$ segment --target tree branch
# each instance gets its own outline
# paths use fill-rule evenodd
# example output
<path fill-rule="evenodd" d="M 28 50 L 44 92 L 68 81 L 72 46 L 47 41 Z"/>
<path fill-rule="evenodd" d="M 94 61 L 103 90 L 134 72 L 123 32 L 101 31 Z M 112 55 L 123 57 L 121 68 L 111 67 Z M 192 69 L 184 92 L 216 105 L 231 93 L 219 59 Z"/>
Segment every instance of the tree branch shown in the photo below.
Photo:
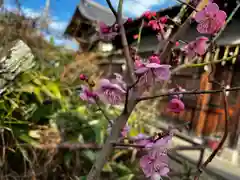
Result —
<path fill-rule="evenodd" d="M 118 16 L 116 11 L 113 6 L 110 0 L 106 0 L 107 3 L 110 9 L 116 18 L 117 21 L 117 16 Z"/>
<path fill-rule="evenodd" d="M 118 13 L 117 17 L 118 17 L 117 21 L 120 28 L 120 32 L 123 49 L 123 52 L 126 60 L 128 75 L 130 78 L 130 82 L 131 84 L 135 82 L 134 68 L 134 64 L 130 54 L 128 43 L 126 36 L 125 28 L 124 27 L 122 17 L 122 12 L 123 0 L 119 0 L 118 11 Z"/>
<path fill-rule="evenodd" d="M 115 121 L 112 127 L 111 133 L 108 137 L 105 143 L 89 173 L 87 177 L 87 180 L 95 180 L 99 179 L 100 174 L 103 167 L 106 162 L 111 154 L 113 150 L 113 144 L 110 142 L 115 142 L 119 139 L 120 133 L 122 129 L 125 125 L 127 123 L 128 119 L 136 105 L 136 98 L 133 93 L 131 93 L 131 97 L 126 99 L 126 105 L 123 112 L 121 114 Z M 130 82 L 128 83 L 132 84 L 135 82 L 134 67 L 133 61 L 131 57 L 125 31 L 123 24 L 122 16 L 122 12 L 123 0 L 119 0 L 117 19 L 118 24 L 120 28 L 120 32 L 123 49 L 124 55 L 126 59 L 128 77 L 130 77 Z"/>
<path fill-rule="evenodd" d="M 138 102 L 146 100 L 149 100 L 161 97 L 168 96 L 184 94 L 188 95 L 197 94 L 206 94 L 219 93 L 223 91 L 220 89 L 216 90 L 196 90 L 181 92 L 165 93 L 163 93 L 158 95 L 145 97 L 138 98 L 137 101 Z M 236 91 L 240 90 L 240 87 L 232 87 L 234 88 L 225 89 L 225 91 Z"/>
<path fill-rule="evenodd" d="M 223 61 L 229 61 L 238 56 L 238 54 L 236 55 L 234 55 L 230 57 L 224 58 L 218 60 L 206 62 L 205 63 L 193 64 L 184 64 L 185 69 L 186 68 L 195 67 L 201 67 L 207 65 L 221 63 Z"/>
<path fill-rule="evenodd" d="M 173 36 L 170 41 L 167 41 L 166 44 L 163 49 L 162 53 L 160 55 L 160 59 L 163 60 L 168 58 L 169 54 L 171 51 L 171 50 L 175 44 L 175 43 L 182 35 L 188 28 L 190 25 L 190 23 L 192 18 L 190 15 L 186 21 L 185 19 L 185 22 L 180 26 L 178 30 Z"/>
<path fill-rule="evenodd" d="M 202 170 L 206 168 L 208 164 L 212 161 L 219 151 L 223 146 L 225 141 L 226 141 L 228 134 L 228 124 L 229 120 L 228 109 L 228 105 L 226 93 L 226 89 L 222 90 L 224 98 L 223 99 L 225 119 L 225 130 L 222 138 L 216 149 L 215 149 L 207 159 L 200 167 L 198 170 L 198 174 L 196 175 L 194 179 L 197 180 L 199 179 L 199 177 L 202 172 Z"/>

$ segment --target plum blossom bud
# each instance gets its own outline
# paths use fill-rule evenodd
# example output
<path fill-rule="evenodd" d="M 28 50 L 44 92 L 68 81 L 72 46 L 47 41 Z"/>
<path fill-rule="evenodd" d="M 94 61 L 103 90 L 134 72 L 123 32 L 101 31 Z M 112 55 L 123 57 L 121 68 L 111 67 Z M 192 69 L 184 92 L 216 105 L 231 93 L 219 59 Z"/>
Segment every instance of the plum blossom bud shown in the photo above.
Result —
<path fill-rule="evenodd" d="M 111 27 L 106 25 L 105 23 L 101 22 L 100 21 L 98 26 L 99 37 L 100 39 L 106 41 L 110 41 L 114 39 L 118 34 L 118 32 L 116 32 L 118 28 L 118 26 L 119 25 L 115 24 Z"/>
<path fill-rule="evenodd" d="M 148 22 L 148 26 L 149 26 L 154 30 L 158 30 L 156 31 L 163 30 L 164 26 L 159 20 L 151 20 Z"/>
<path fill-rule="evenodd" d="M 83 81 L 87 79 L 87 78 L 84 74 L 80 74 L 79 78 L 81 79 L 79 80 L 83 80 Z"/>
<path fill-rule="evenodd" d="M 129 23 L 133 21 L 133 19 L 132 18 L 128 18 L 127 21 Z"/>
<path fill-rule="evenodd" d="M 177 46 L 179 46 L 180 44 L 177 40 L 175 44 Z"/>
<path fill-rule="evenodd" d="M 150 20 L 151 18 L 156 16 L 156 12 L 147 11 L 143 13 L 143 17 L 144 17 Z"/>
<path fill-rule="evenodd" d="M 137 34 L 136 33 L 133 37 L 134 39 L 138 39 L 139 35 Z"/>
<path fill-rule="evenodd" d="M 151 63 L 155 63 L 160 64 L 160 59 L 158 55 L 153 54 L 153 55 L 149 57 L 149 62 Z"/>
<path fill-rule="evenodd" d="M 184 104 L 181 100 L 177 98 L 173 98 L 169 103 L 168 106 L 168 110 L 175 113 L 179 113 L 185 109 L 185 105 Z"/>

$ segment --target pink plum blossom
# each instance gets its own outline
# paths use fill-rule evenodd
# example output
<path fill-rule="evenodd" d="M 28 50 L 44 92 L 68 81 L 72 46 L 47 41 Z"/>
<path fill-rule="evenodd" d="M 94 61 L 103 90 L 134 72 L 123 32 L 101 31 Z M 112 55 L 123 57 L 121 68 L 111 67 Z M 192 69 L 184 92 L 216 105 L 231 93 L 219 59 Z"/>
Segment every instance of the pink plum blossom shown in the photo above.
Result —
<path fill-rule="evenodd" d="M 148 58 L 149 62 L 151 63 L 155 63 L 160 64 L 160 59 L 158 55 L 153 54 L 153 55 Z"/>
<path fill-rule="evenodd" d="M 222 28 L 225 23 L 225 21 L 227 16 L 225 12 L 219 9 L 218 5 L 215 3 L 210 2 L 204 9 L 196 13 L 195 18 L 196 22 L 198 23 L 197 28 L 198 32 L 205 34 L 212 34 L 216 33 Z"/>
<path fill-rule="evenodd" d="M 143 62 L 139 59 L 138 59 L 134 61 L 134 64 L 136 69 L 142 67 L 144 67 L 145 66 Z"/>
<path fill-rule="evenodd" d="M 146 74 L 149 75 L 150 78 L 158 80 L 168 80 L 170 77 L 170 67 L 171 67 L 170 65 L 154 63 L 147 63 L 143 65 L 135 70 L 135 73 L 138 75 L 142 75 Z"/>
<path fill-rule="evenodd" d="M 142 64 L 141 66 L 136 69 L 135 73 L 136 75 L 139 79 L 137 84 L 138 88 L 141 92 L 143 92 L 151 87 L 154 81 L 152 73 L 146 66 Z"/>
<path fill-rule="evenodd" d="M 173 133 L 169 133 L 169 135 L 165 136 L 154 143 L 150 143 L 146 146 L 148 149 L 148 154 L 143 156 L 140 160 L 140 166 L 143 171 L 143 172 L 147 178 L 151 178 L 151 180 L 156 180 L 161 179 L 161 176 L 168 176 L 168 173 L 170 170 L 168 166 L 168 162 L 167 147 L 171 141 L 172 139 Z"/>
<path fill-rule="evenodd" d="M 175 132 L 175 129 L 169 129 L 169 131 L 168 135 L 165 136 L 159 139 L 155 142 L 151 142 L 146 145 L 146 148 L 150 149 L 153 152 L 151 153 L 155 152 L 159 152 L 158 151 L 161 153 L 166 151 L 166 150 L 170 144 L 172 140 L 172 138 Z M 160 151 L 158 150 L 162 150 Z"/>
<path fill-rule="evenodd" d="M 144 91 L 152 86 L 152 84 L 156 81 L 167 80 L 169 79 L 171 74 L 170 69 L 171 66 L 169 65 L 160 64 L 156 63 L 144 63 L 138 62 L 138 66 L 135 65 L 136 70 L 135 71 L 136 76 L 139 78 L 138 85 L 138 87 L 141 87 L 141 90 Z M 154 57 L 155 58 L 154 61 L 158 60 Z M 153 57 L 152 60 L 153 62 Z"/>
<path fill-rule="evenodd" d="M 127 86 L 124 80 L 123 79 L 122 75 L 118 73 L 114 73 L 115 79 L 112 79 L 111 82 L 115 84 L 117 84 L 123 88 L 124 90 L 128 87 Z"/>
<path fill-rule="evenodd" d="M 133 19 L 132 18 L 128 18 L 126 22 L 129 23 L 133 22 Z"/>
<path fill-rule="evenodd" d="M 153 63 L 150 63 L 145 66 L 150 69 L 153 75 L 153 78 L 157 80 L 167 80 L 169 79 L 171 74 L 170 69 L 171 66 L 170 65 Z"/>
<path fill-rule="evenodd" d="M 168 110 L 172 112 L 179 113 L 185 109 L 185 105 L 184 104 L 181 100 L 177 98 L 174 98 L 169 102 L 168 106 Z"/>
<path fill-rule="evenodd" d="M 167 23 L 168 19 L 166 16 L 164 16 L 160 18 L 160 22 L 164 24 Z"/>
<path fill-rule="evenodd" d="M 146 177 L 151 179 L 152 180 L 160 180 L 162 176 L 168 176 L 168 172 L 170 171 L 168 164 L 169 163 L 169 159 L 167 153 L 167 151 L 172 140 L 172 138 L 174 134 L 176 131 L 177 130 L 173 128 L 169 128 L 169 131 L 167 135 L 159 139 L 155 142 L 151 142 L 146 145 L 147 150 L 148 154 L 141 157 L 140 162 L 140 166 L 142 170 Z"/>
<path fill-rule="evenodd" d="M 169 160 L 167 154 L 154 153 L 150 153 L 144 156 L 140 159 L 140 166 L 143 172 L 147 178 L 151 178 L 151 180 L 157 180 L 161 179 L 161 176 L 167 176 L 170 170 L 168 166 L 168 162 Z"/>
<path fill-rule="evenodd" d="M 156 12 L 147 11 L 143 13 L 143 17 L 148 18 L 146 19 L 151 19 L 151 18 L 156 16 Z"/>
<path fill-rule="evenodd" d="M 201 56 L 205 54 L 208 46 L 207 47 L 207 43 L 209 39 L 206 37 L 200 37 L 196 38 L 196 40 L 189 43 L 184 47 L 184 50 L 188 57 L 192 58 L 196 56 L 196 55 L 200 55 Z"/>
<path fill-rule="evenodd" d="M 123 102 L 126 92 L 126 91 L 120 84 L 114 83 L 107 79 L 101 79 L 99 83 L 100 85 L 99 89 L 97 90 L 99 98 L 103 101 L 103 102 L 108 103 L 112 105 L 117 105 Z"/>
<path fill-rule="evenodd" d="M 158 30 L 163 30 L 164 26 L 159 20 L 151 20 L 148 22 L 148 26 L 150 26 L 153 30 L 160 31 Z"/>
<path fill-rule="evenodd" d="M 113 27 L 108 26 L 104 23 L 103 22 L 99 22 L 99 36 L 101 40 L 110 41 L 114 39 L 116 35 L 117 37 L 118 33 L 116 32 L 117 26 L 113 25 Z"/>
<path fill-rule="evenodd" d="M 96 93 L 92 92 L 87 86 L 82 85 L 81 87 L 82 89 L 80 93 L 80 97 L 81 99 L 90 103 L 95 103 L 95 98 L 97 97 Z"/>

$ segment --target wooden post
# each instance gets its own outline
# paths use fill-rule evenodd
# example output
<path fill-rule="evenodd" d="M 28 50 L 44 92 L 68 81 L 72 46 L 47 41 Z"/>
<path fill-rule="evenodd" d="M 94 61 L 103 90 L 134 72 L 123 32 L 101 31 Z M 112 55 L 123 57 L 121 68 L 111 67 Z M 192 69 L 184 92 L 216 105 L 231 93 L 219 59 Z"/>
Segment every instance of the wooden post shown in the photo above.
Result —
<path fill-rule="evenodd" d="M 214 108 L 211 109 L 214 110 L 207 114 L 208 123 L 207 121 L 204 131 L 204 134 L 211 134 L 217 132 L 222 131 L 224 127 L 224 110 L 222 106 L 222 98 L 223 98 L 221 93 L 216 93 L 218 94 L 212 94 L 211 97 L 209 105 L 214 105 Z M 232 78 L 232 67 L 229 68 L 229 69 L 226 67 L 217 66 L 216 68 L 215 77 L 215 81 L 216 81 L 222 84 L 229 85 L 231 84 Z M 215 84 L 213 84 L 213 89 L 218 89 L 219 87 L 219 85 Z"/>
<path fill-rule="evenodd" d="M 236 149 L 238 144 L 240 132 L 240 107 L 239 109 L 240 103 L 240 90 L 237 94 L 237 99 L 235 111 L 233 117 L 231 119 L 231 131 L 229 137 L 229 147 L 233 149 Z"/>
<path fill-rule="evenodd" d="M 201 136 L 204 128 L 207 114 L 207 110 L 208 106 L 207 107 L 210 97 L 210 95 L 209 94 L 205 94 L 203 95 L 199 95 L 198 97 L 197 106 L 200 107 L 200 111 L 195 113 L 194 121 L 196 125 L 196 127 L 195 132 L 197 136 Z M 209 81 L 208 78 L 209 74 L 208 72 L 204 72 L 201 77 L 201 82 L 200 89 L 205 90 L 210 90 L 212 87 L 211 83 L 207 82 Z"/>
<path fill-rule="evenodd" d="M 205 121 L 207 113 L 206 111 L 207 109 L 207 105 L 209 101 L 210 96 L 209 94 L 205 94 L 203 95 L 199 95 L 197 98 L 197 109 L 201 108 L 199 109 L 201 110 L 194 112 L 193 124 L 192 124 L 195 129 L 195 133 L 197 136 L 201 136 L 203 131 L 203 129 L 205 125 Z M 209 72 L 205 72 L 201 75 L 200 84 L 200 89 L 203 90 L 210 90 L 212 87 L 211 83 L 208 83 L 209 79 Z M 205 62 L 209 61 L 211 54 L 212 53 L 208 52 L 205 57 L 204 62 Z"/>

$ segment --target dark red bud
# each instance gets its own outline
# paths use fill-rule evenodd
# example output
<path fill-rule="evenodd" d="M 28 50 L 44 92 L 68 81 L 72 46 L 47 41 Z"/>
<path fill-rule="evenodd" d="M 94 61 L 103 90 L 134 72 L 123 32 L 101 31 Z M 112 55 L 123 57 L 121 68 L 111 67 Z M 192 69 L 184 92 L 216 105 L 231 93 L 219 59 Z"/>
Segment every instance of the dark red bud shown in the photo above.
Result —
<path fill-rule="evenodd" d="M 128 18 L 127 21 L 129 23 L 133 21 L 132 18 Z"/>
<path fill-rule="evenodd" d="M 79 78 L 81 79 L 79 80 L 83 80 L 83 81 L 87 79 L 87 78 L 84 74 L 80 74 Z"/>

